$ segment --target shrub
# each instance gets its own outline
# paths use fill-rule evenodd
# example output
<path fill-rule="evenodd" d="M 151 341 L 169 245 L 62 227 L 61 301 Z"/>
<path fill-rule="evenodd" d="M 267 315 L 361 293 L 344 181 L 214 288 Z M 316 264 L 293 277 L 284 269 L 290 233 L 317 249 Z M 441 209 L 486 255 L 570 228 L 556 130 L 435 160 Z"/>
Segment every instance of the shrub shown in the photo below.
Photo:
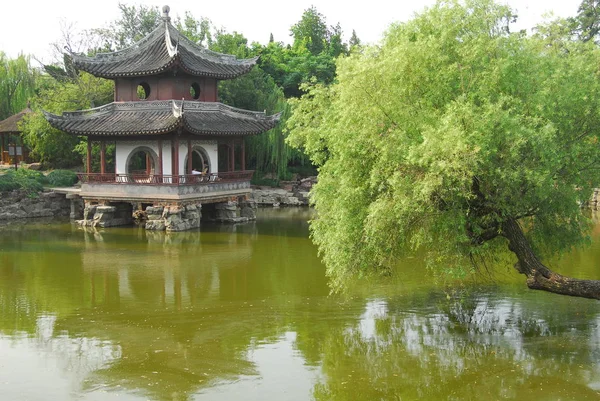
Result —
<path fill-rule="evenodd" d="M 46 177 L 48 184 L 53 187 L 62 187 L 73 186 L 78 180 L 76 173 L 72 171 L 68 170 L 55 170 L 50 172 Z"/>
<path fill-rule="evenodd" d="M 7 192 L 20 188 L 20 186 L 18 182 L 14 179 L 14 175 L 8 174 L 2 174 L 4 175 L 0 175 L 0 192 Z"/>

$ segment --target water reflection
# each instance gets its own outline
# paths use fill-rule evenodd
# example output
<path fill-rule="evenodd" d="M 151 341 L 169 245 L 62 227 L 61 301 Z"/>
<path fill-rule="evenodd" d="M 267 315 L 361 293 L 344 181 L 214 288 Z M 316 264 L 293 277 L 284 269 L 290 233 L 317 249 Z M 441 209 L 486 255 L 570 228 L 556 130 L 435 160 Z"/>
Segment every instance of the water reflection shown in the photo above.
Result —
<path fill-rule="evenodd" d="M 510 283 L 497 282 L 489 285 L 450 289 L 427 284 L 414 259 L 403 266 L 403 280 L 385 284 L 373 283 L 345 296 L 329 296 L 323 269 L 307 236 L 306 211 L 264 211 L 257 223 L 234 226 L 204 226 L 202 231 L 167 234 L 128 228 L 84 230 L 68 225 L 13 227 L 0 232 L 0 377 L 0 391 L 11 399 L 45 399 L 48 394 L 58 394 L 58 399 L 198 400 L 203 399 L 317 400 L 516 399 L 598 399 L 600 386 L 600 310 L 594 301 L 573 299 L 528 291 Z M 600 251 L 596 248 L 574 258 L 597 261 Z"/>

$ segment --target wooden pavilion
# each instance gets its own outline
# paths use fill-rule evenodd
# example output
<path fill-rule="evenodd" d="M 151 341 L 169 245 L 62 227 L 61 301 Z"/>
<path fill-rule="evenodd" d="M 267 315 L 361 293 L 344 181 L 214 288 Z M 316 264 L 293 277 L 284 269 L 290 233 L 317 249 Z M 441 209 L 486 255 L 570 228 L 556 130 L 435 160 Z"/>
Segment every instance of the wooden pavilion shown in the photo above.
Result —
<path fill-rule="evenodd" d="M 144 207 L 150 216 L 163 222 L 146 224 L 147 229 L 181 230 L 197 226 L 195 216 L 191 225 L 174 226 L 164 219 L 173 211 L 210 203 L 227 203 L 227 220 L 237 220 L 239 212 L 232 204 L 245 199 L 250 192 L 250 182 L 253 172 L 246 170 L 244 136 L 262 133 L 274 127 L 279 122 L 279 114 L 268 117 L 265 113 L 234 108 L 218 102 L 218 81 L 239 77 L 252 69 L 258 58 L 238 59 L 233 56 L 213 52 L 200 47 L 181 34 L 170 22 L 169 7 L 165 5 L 160 23 L 150 34 L 129 48 L 111 53 L 103 53 L 90 57 L 71 53 L 74 66 L 95 76 L 115 80 L 114 102 L 94 109 L 64 113 L 60 115 L 45 113 L 45 117 L 53 127 L 74 135 L 86 136 L 88 141 L 86 171 L 78 175 L 82 183 L 80 195 L 86 202 L 87 209 L 97 206 L 110 206 L 116 202 L 130 203 L 136 208 Z M 106 150 L 108 144 L 115 144 L 114 171 L 107 171 Z M 94 142 L 100 145 L 99 171 L 92 171 L 92 151 Z M 104 217 L 92 217 L 89 212 L 85 217 L 87 224 L 95 224 Z M 107 225 L 121 224 L 121 218 L 113 221 Z M 161 216 L 156 218 L 159 209 Z"/>
<path fill-rule="evenodd" d="M 31 112 L 30 106 L 28 104 L 27 108 L 16 114 L 11 116 L 4 120 L 0 121 L 0 164 L 17 164 L 27 159 L 27 149 L 23 146 L 23 142 L 21 138 L 21 132 L 19 128 L 19 124 L 25 115 Z"/>

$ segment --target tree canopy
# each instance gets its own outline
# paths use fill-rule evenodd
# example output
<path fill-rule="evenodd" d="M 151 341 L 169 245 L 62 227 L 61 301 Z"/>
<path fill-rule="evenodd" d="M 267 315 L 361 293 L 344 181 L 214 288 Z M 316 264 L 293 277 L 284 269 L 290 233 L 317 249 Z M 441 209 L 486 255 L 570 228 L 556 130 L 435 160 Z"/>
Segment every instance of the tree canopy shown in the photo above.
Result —
<path fill-rule="evenodd" d="M 35 94 L 36 74 L 34 70 L 30 67 L 29 57 L 21 55 L 15 59 L 9 59 L 4 53 L 0 51 L 0 121 L 23 110 L 26 106 L 30 98 Z"/>
<path fill-rule="evenodd" d="M 364 48 L 362 52 L 337 61 L 337 82 L 329 87 L 315 85 L 294 105 L 289 142 L 305 151 L 319 167 L 319 181 L 312 193 L 318 216 L 311 224 L 312 234 L 335 285 L 342 286 L 347 276 L 389 269 L 398 258 L 410 252 L 426 250 L 429 266 L 460 276 L 489 260 L 505 257 L 507 246 L 517 257 L 517 270 L 526 275 L 529 287 L 570 295 L 600 298 L 599 282 L 571 279 L 554 273 L 541 263 L 540 258 L 585 242 L 589 221 L 578 208 L 598 182 L 600 118 L 600 52 L 592 43 L 524 33 L 511 33 L 507 26 L 514 17 L 512 10 L 489 0 L 442 1 L 405 23 L 396 24 L 389 28 L 380 47 Z"/>

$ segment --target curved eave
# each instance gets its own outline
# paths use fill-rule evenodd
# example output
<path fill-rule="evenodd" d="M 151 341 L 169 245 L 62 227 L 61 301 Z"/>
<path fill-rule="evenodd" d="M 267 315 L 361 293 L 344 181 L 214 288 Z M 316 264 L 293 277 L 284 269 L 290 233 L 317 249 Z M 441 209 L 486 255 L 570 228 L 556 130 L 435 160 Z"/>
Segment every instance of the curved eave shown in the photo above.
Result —
<path fill-rule="evenodd" d="M 51 126 L 59 130 L 73 135 L 90 136 L 127 136 L 156 135 L 163 135 L 177 130 L 182 124 L 182 117 L 174 118 L 173 122 L 163 127 L 156 129 L 120 129 L 116 130 L 94 129 L 80 129 L 73 127 L 79 122 L 86 120 L 89 122 L 100 119 L 108 113 L 101 113 L 77 119 L 73 119 L 66 116 L 61 116 L 43 111 L 44 116 Z M 120 124 L 111 124 L 117 129 Z"/>
<path fill-rule="evenodd" d="M 245 120 L 244 123 L 252 127 L 241 130 L 213 130 L 194 127 L 185 117 L 183 127 L 189 132 L 198 135 L 208 135 L 231 136 L 257 135 L 270 130 L 274 128 L 279 121 L 281 113 L 275 114 L 277 115 L 270 116 L 261 121 Z"/>
<path fill-rule="evenodd" d="M 246 63 L 229 67 L 236 70 L 228 72 L 215 72 L 196 68 L 186 63 L 178 53 L 167 62 L 157 68 L 137 71 L 119 72 L 106 72 L 98 71 L 98 63 L 74 59 L 74 65 L 79 69 L 101 78 L 109 79 L 142 77 L 159 75 L 174 70 L 180 70 L 192 76 L 213 78 L 221 80 L 233 79 L 246 74 L 251 71 L 256 64 L 258 57 L 252 59 L 248 59 Z"/>
<path fill-rule="evenodd" d="M 74 61 L 74 65 L 79 69 L 89 73 L 97 77 L 108 79 L 125 78 L 131 78 L 148 76 L 159 75 L 173 69 L 178 65 L 177 60 L 177 56 L 173 57 L 167 62 L 157 68 L 145 70 L 124 72 L 106 72 L 98 71 L 98 63 L 83 61 Z"/>

